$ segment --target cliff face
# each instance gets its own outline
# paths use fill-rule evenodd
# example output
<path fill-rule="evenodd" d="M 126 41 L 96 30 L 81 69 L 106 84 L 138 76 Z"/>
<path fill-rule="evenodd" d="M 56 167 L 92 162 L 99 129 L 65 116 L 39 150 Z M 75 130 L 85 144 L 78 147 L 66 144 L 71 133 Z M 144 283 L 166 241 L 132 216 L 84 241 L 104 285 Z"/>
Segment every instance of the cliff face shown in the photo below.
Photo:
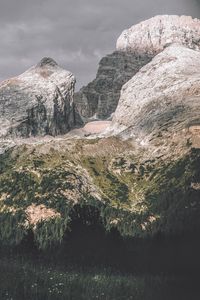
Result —
<path fill-rule="evenodd" d="M 123 31 L 117 42 L 117 51 L 124 51 L 149 54 L 154 55 L 160 52 L 167 46 L 171 44 L 176 43 L 187 46 L 189 48 L 199 50 L 200 48 L 200 20 L 196 19 L 192 19 L 192 17 L 188 16 L 164 15 L 160 15 L 162 16 L 157 16 L 133 26 L 128 29 Z"/>
<path fill-rule="evenodd" d="M 185 131 L 185 135 L 189 131 L 195 131 L 197 136 L 199 135 L 200 121 L 199 115 L 200 111 L 200 52 L 189 49 L 182 46 L 173 45 L 167 48 L 161 53 L 156 56 L 149 64 L 144 67 L 128 82 L 124 85 L 121 94 L 118 107 L 114 115 L 112 125 L 115 130 L 126 130 L 133 136 L 138 139 L 140 143 L 147 144 L 156 136 L 170 138 L 176 133 Z"/>
<path fill-rule="evenodd" d="M 180 44 L 192 49 L 200 49 L 200 22 L 199 20 L 184 16 L 169 16 L 157 16 L 134 26 L 124 31 L 119 38 L 117 42 L 117 51 L 103 58 L 100 62 L 97 74 L 96 79 L 83 88 L 77 93 L 75 95 L 75 102 L 81 115 L 87 120 L 88 118 L 95 117 L 101 119 L 107 119 L 115 110 L 118 103 L 122 86 L 130 79 L 157 54 L 165 49 L 164 48 L 174 43 Z"/>
<path fill-rule="evenodd" d="M 190 42 L 193 38 L 193 33 L 185 45 L 174 43 L 158 54 L 151 60 L 149 54 L 141 56 L 127 52 L 118 52 L 103 59 L 96 80 L 87 87 L 90 94 L 90 103 L 84 98 L 91 115 L 97 113 L 96 108 L 102 109 L 98 99 L 102 93 L 106 98 L 111 87 L 116 91 L 123 80 L 125 60 L 127 64 L 126 73 L 128 78 L 133 71 L 144 63 L 147 57 L 150 62 L 143 67 L 122 87 L 120 99 L 107 137 L 98 135 L 78 139 L 73 137 L 73 132 L 66 136 L 47 140 L 43 139 L 38 142 L 32 139 L 23 139 L 21 143 L 0 155 L 0 242 L 13 244 L 20 243 L 29 230 L 33 230 L 34 237 L 39 247 L 44 248 L 54 242 L 60 242 L 65 234 L 70 231 L 74 212 L 78 211 L 78 219 L 85 224 L 89 224 L 98 215 L 106 231 L 116 228 L 123 237 L 138 237 L 199 232 L 200 224 L 200 99 L 200 52 L 193 49 Z M 35 100 L 39 90 L 47 100 L 43 103 L 48 114 L 47 128 L 53 133 L 68 130 L 70 124 L 74 124 L 75 118 L 70 117 L 74 79 L 71 74 L 58 70 L 54 62 L 44 60 L 39 65 L 17 78 L 15 84 L 17 92 L 13 93 L 13 83 L 4 83 L 1 88 L 4 92 L 5 102 L 1 122 L 13 130 L 13 134 L 24 133 L 18 125 L 25 124 L 25 133 L 32 134 L 34 122 L 29 121 L 30 127 L 27 127 L 27 113 L 33 107 L 40 107 Z M 42 109 L 29 115 L 32 120 L 37 120 L 35 132 L 45 129 Z M 18 101 L 11 101 L 10 92 L 15 95 L 19 94 Z M 69 114 L 67 119 L 61 119 L 64 113 L 67 106 Z M 93 98 L 97 95 L 96 88 L 98 88 L 98 98 L 93 107 Z M 118 63 L 117 68 L 110 67 Z M 113 84 L 113 77 L 117 83 Z M 106 90 L 105 85 L 110 84 Z M 16 126 L 12 127 L 12 121 Z"/>
<path fill-rule="evenodd" d="M 56 62 L 49 58 L 43 58 L 39 64 L 33 67 L 21 75 L 1 83 L 0 88 L 0 137 L 25 137 L 50 134 L 51 135 L 64 134 L 72 128 L 82 123 L 81 119 L 76 110 L 73 99 L 75 80 L 74 76 L 69 72 L 64 70 L 58 66 Z"/>
<path fill-rule="evenodd" d="M 129 53 L 117 51 L 103 58 L 102 59 L 99 64 L 99 68 L 95 80 L 90 83 L 85 87 L 82 88 L 79 92 L 75 93 L 75 102 L 79 112 L 86 120 L 92 117 L 101 119 L 105 119 L 109 117 L 115 110 L 117 106 L 120 94 L 121 87 L 135 74 L 139 71 L 139 69 L 151 60 L 151 55 L 143 55 L 137 54 L 133 55 Z"/>

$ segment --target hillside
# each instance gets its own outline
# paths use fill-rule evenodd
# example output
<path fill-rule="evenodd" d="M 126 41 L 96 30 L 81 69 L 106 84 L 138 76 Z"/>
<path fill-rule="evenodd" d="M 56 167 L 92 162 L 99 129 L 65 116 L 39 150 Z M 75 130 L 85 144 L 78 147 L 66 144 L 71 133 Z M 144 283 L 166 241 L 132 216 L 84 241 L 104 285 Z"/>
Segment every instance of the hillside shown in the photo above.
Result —
<path fill-rule="evenodd" d="M 163 152 L 152 155 L 144 149 L 136 149 L 131 141 L 122 141 L 116 138 L 106 138 L 108 139 L 80 140 L 57 140 L 39 145 L 24 145 L 17 147 L 1 156 L 0 190 L 1 208 L 1 225 L 0 234 L 2 243 L 18 244 L 29 229 L 33 230 L 38 246 L 42 248 L 62 240 L 64 233 L 70 230 L 70 224 L 73 219 L 73 214 L 79 212 L 79 217 L 84 224 L 92 222 L 102 223 L 105 229 L 117 228 L 122 235 L 132 237 L 153 236 L 158 233 L 171 234 L 177 234 L 181 232 L 188 232 L 199 229 L 200 195 L 200 174 L 199 170 L 200 160 L 200 151 L 187 144 L 187 139 L 183 139 L 181 148 L 177 148 L 176 141 L 172 140 L 170 144 L 171 154 Z"/>
<path fill-rule="evenodd" d="M 160 33 L 163 47 L 154 53 L 155 57 L 135 74 L 134 68 L 134 76 L 122 87 L 119 102 L 111 123 L 90 123 L 81 129 L 75 129 L 64 135 L 72 128 L 81 124 L 81 117 L 76 111 L 73 99 L 74 78 L 72 74 L 63 70 L 51 59 L 44 59 L 39 64 L 18 77 L 19 82 L 13 91 L 12 79 L 0 86 L 1 107 L 5 108 L 1 122 L 7 116 L 12 116 L 11 120 L 21 120 L 20 126 L 14 123 L 8 125 L 12 147 L 4 148 L 4 152 L 0 157 L 0 237 L 2 244 L 17 245 L 31 232 L 39 248 L 44 248 L 62 241 L 72 228 L 73 220 L 78 220 L 83 225 L 97 224 L 102 226 L 105 233 L 115 229 L 122 237 L 139 238 L 154 237 L 158 235 L 170 236 L 199 231 L 200 195 L 200 178 L 199 103 L 199 63 L 200 53 L 195 45 L 193 29 L 196 33 L 197 20 L 189 18 L 160 16 L 138 25 L 144 30 L 152 24 L 154 30 L 158 20 L 163 22 L 163 29 Z M 171 38 L 171 31 L 168 30 L 170 20 L 176 23 L 175 32 L 182 26 L 181 35 L 177 37 L 180 42 L 165 48 L 167 36 Z M 104 74 L 105 82 L 108 82 L 114 73 L 109 72 L 112 55 L 107 59 L 103 59 L 100 74 Z M 38 97 L 38 90 L 45 96 L 44 110 L 34 111 L 38 108 L 33 99 Z M 137 25 L 128 31 L 131 48 L 131 41 L 137 31 Z M 115 57 L 121 66 L 121 54 L 115 53 Z M 135 52 L 129 51 L 129 57 L 135 59 Z M 138 63 L 143 65 L 143 58 L 138 56 Z M 28 91 L 28 99 L 24 95 L 24 90 Z M 31 118 L 26 118 L 30 111 L 32 111 Z M 187 32 L 183 41 L 182 32 Z M 182 24 L 188 20 L 188 27 Z M 157 37 L 154 42 L 156 50 Z M 6 98 L 6 106 L 2 105 Z M 103 68 L 108 62 L 108 68 Z M 83 107 L 87 107 L 83 101 Z"/>

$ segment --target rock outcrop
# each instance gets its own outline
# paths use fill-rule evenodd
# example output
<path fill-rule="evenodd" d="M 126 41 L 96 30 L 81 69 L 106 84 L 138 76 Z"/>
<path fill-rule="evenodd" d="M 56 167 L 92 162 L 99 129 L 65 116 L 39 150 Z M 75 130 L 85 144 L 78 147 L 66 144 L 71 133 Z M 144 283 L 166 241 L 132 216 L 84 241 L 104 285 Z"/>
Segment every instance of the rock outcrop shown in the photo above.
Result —
<path fill-rule="evenodd" d="M 98 88 L 98 96 L 94 108 L 92 94 L 89 102 L 86 94 L 85 104 L 89 103 L 90 114 L 101 112 L 100 95 L 107 97 L 114 86 L 111 81 L 116 78 L 116 92 L 122 83 L 124 73 L 129 75 L 153 55 L 156 55 L 151 61 L 139 70 L 122 88 L 119 102 L 110 127 L 105 133 L 98 134 L 99 125 L 105 125 L 105 121 L 98 125 L 94 123 L 91 130 L 90 123 L 86 125 L 80 138 L 74 138 L 73 131 L 64 136 L 54 138 L 18 139 L 18 145 L 0 155 L 0 240 L 3 245 L 14 245 L 21 242 L 31 229 L 37 246 L 44 249 L 63 240 L 73 228 L 74 220 L 84 225 L 99 225 L 109 232 L 113 229 L 118 231 L 122 237 L 137 238 L 188 235 L 199 233 L 200 223 L 200 100 L 200 51 L 191 45 L 195 34 L 184 44 L 179 42 L 154 52 L 138 54 L 123 50 L 103 59 L 96 81 Z M 53 134 L 62 133 L 77 124 L 72 97 L 73 93 L 74 79 L 71 73 L 61 70 L 53 60 L 43 59 L 40 64 L 14 80 L 2 84 L 0 89 L 1 101 L 1 133 L 4 123 L 7 127 L 4 134 L 22 135 L 26 136 L 49 133 Z M 88 137 L 86 129 L 90 129 L 95 135 Z M 124 61 L 128 62 L 126 73 L 124 69 Z M 98 78 L 102 78 L 102 84 L 98 84 Z M 15 95 L 15 102 L 11 96 Z M 188 23 L 188 32 L 191 30 Z M 117 68 L 113 66 L 118 62 Z M 105 85 L 110 84 L 106 90 Z"/>
<path fill-rule="evenodd" d="M 75 102 L 79 112 L 87 121 L 88 118 L 101 119 L 105 119 L 109 117 L 115 110 L 117 106 L 120 95 L 120 91 L 123 84 L 133 77 L 132 76 L 138 72 L 141 67 L 148 63 L 151 59 L 151 55 L 139 55 L 141 54 L 134 55 L 124 52 L 117 51 L 113 53 L 102 58 L 99 64 L 99 67 L 96 78 L 90 83 L 86 86 L 82 88 L 79 92 L 75 93 Z"/>
<path fill-rule="evenodd" d="M 196 19 L 192 19 L 192 17 L 188 16 L 164 15 L 160 15 L 162 16 L 157 16 L 133 26 L 127 30 L 123 31 L 117 42 L 117 50 L 122 51 L 136 53 L 155 55 L 171 44 L 176 43 L 187 46 L 189 48 L 199 50 L 200 48 L 200 20 Z"/>
<path fill-rule="evenodd" d="M 66 133 L 72 128 L 83 123 L 75 107 L 73 100 L 75 80 L 74 76 L 69 72 L 59 67 L 55 61 L 50 58 L 43 58 L 37 65 L 31 68 L 21 75 L 17 77 L 2 82 L 0 86 L 0 137 L 25 137 L 48 134 L 53 136 Z"/>
<path fill-rule="evenodd" d="M 108 118 L 115 110 L 119 100 L 121 87 L 130 79 L 157 54 L 162 51 L 171 44 L 176 43 L 192 49 L 200 49 L 200 21 L 186 16 L 157 16 L 146 21 L 140 23 L 124 31 L 119 38 L 117 42 L 117 51 L 103 58 L 100 62 L 97 74 L 96 79 L 83 88 L 77 93 L 75 95 L 75 102 L 80 113 L 86 120 L 92 117 L 102 119 Z"/>
<path fill-rule="evenodd" d="M 113 118 L 112 126 L 116 130 L 123 130 L 128 127 L 130 132 L 141 141 L 148 141 L 155 135 L 171 137 L 175 133 L 182 130 L 191 131 L 195 125 L 194 134 L 198 134 L 198 129 L 200 125 L 200 52 L 178 45 L 172 45 L 159 54 L 148 64 L 144 67 L 127 83 L 123 86 L 118 106 Z"/>

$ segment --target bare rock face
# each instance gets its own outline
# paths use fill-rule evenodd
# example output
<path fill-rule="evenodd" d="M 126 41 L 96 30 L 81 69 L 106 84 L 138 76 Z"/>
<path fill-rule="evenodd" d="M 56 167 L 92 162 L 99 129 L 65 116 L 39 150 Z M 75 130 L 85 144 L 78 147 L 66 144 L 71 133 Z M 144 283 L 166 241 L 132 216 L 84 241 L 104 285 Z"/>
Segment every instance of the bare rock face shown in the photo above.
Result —
<path fill-rule="evenodd" d="M 130 132 L 143 143 L 148 143 L 153 137 L 158 136 L 161 140 L 163 135 L 171 137 L 176 133 L 181 131 L 192 132 L 197 135 L 199 134 L 200 120 L 200 52 L 178 45 L 172 45 L 159 54 L 148 64 L 144 67 L 128 82 L 123 86 L 118 106 L 113 118 L 112 127 L 115 131 L 121 131 L 126 129 Z"/>
<path fill-rule="evenodd" d="M 95 80 L 90 83 L 75 94 L 75 102 L 80 113 L 86 120 L 92 117 L 102 119 L 107 119 L 115 110 L 118 103 L 122 86 L 130 79 L 145 65 L 150 62 L 152 58 L 171 44 L 176 43 L 192 49 L 200 49 L 200 22 L 199 20 L 184 16 L 162 16 L 157 16 L 134 26 L 122 33 L 117 42 L 117 51 L 103 58 L 100 62 L 98 71 Z"/>
<path fill-rule="evenodd" d="M 120 95 L 120 91 L 123 84 L 127 82 L 135 74 L 139 71 L 139 69 L 151 60 L 151 56 L 146 55 L 144 56 L 139 54 L 135 55 L 128 53 L 117 51 L 113 53 L 102 58 L 99 64 L 99 68 L 95 79 L 85 87 L 84 87 L 77 93 L 75 93 L 75 102 L 79 112 L 86 120 L 91 117 L 99 119 L 105 119 L 109 117 L 115 110 L 117 106 Z"/>
<path fill-rule="evenodd" d="M 53 135 L 64 134 L 74 127 L 83 123 L 75 107 L 73 100 L 75 80 L 74 76 L 69 72 L 59 67 L 55 61 L 50 58 L 43 58 L 38 64 L 19 76 L 2 82 L 0 86 L 0 137 L 25 137 L 48 134 Z"/>
<path fill-rule="evenodd" d="M 161 15 L 150 19 L 133 26 L 127 30 L 123 31 L 117 42 L 117 51 L 124 51 L 140 53 L 144 53 L 154 55 L 160 52 L 167 46 L 173 43 L 176 43 L 187 46 L 188 48 L 195 49 L 200 49 L 200 20 L 196 19 L 192 19 L 192 17 L 188 16 L 165 15 Z"/>

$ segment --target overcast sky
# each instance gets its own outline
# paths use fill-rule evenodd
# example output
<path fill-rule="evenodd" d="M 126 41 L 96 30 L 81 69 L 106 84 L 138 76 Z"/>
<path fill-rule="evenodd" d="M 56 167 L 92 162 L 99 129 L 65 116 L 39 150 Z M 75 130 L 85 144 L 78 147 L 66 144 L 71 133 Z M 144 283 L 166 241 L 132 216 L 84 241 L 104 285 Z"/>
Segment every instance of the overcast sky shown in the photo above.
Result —
<path fill-rule="evenodd" d="M 115 46 L 117 38 L 123 30 L 141 21 L 159 14 L 180 14 L 190 15 L 194 17 L 200 18 L 200 0 L 0 0 L 0 80 L 8 78 L 19 74 L 38 62 L 43 56 L 49 56 L 53 58 L 62 66 L 75 74 L 77 81 L 77 88 L 88 82 L 95 77 L 100 58 L 109 53 L 115 50 Z"/>

